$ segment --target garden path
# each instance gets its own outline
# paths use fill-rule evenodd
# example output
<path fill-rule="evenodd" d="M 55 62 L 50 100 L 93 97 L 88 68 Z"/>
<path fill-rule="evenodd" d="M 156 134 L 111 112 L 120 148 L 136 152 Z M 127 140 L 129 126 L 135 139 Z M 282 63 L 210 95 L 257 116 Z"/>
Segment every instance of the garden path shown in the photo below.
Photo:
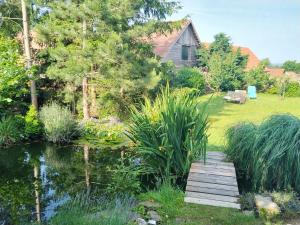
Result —
<path fill-rule="evenodd" d="M 221 152 L 209 152 L 208 151 L 205 164 L 203 160 L 195 161 L 192 165 L 189 173 L 187 185 L 186 187 L 185 202 L 198 204 L 241 209 L 240 208 L 240 204 L 238 202 L 238 198 L 239 194 L 234 164 L 231 162 L 225 162 L 225 154 Z"/>

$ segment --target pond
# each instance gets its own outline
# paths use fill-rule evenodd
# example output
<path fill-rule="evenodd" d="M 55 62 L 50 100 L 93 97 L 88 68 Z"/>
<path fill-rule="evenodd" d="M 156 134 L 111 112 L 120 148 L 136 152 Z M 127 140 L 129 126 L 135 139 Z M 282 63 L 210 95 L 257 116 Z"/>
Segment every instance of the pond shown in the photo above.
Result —
<path fill-rule="evenodd" d="M 13 224 L 24 224 L 28 222 L 48 220 L 54 213 L 57 206 L 61 205 L 73 196 L 80 192 L 95 190 L 102 192 L 110 182 L 112 172 L 114 168 L 118 163 L 121 156 L 121 150 L 101 149 L 93 149 L 86 146 L 58 146 L 46 143 L 33 143 L 0 150 L 0 225 L 4 220 L 5 216 L 9 217 Z"/>

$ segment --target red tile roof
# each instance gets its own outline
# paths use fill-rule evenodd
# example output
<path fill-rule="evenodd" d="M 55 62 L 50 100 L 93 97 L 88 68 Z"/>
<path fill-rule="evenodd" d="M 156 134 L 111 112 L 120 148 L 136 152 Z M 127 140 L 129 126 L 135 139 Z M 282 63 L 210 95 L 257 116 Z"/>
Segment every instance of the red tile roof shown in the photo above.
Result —
<path fill-rule="evenodd" d="M 259 66 L 260 62 L 260 61 L 250 48 L 246 47 L 237 46 L 233 46 L 233 51 L 238 51 L 236 50 L 240 49 L 242 55 L 247 56 L 248 56 L 248 59 L 247 64 L 245 70 L 248 71 L 255 68 Z M 200 44 L 202 44 L 205 48 L 208 48 L 210 45 L 210 43 L 204 42 Z"/>
<path fill-rule="evenodd" d="M 252 69 L 254 69 L 258 67 L 260 63 L 260 61 L 250 48 L 247 47 L 233 46 L 233 49 L 237 51 L 239 48 L 240 50 L 242 55 L 247 56 L 248 56 L 248 59 L 247 64 L 245 70 L 248 71 Z"/>
<path fill-rule="evenodd" d="M 275 78 L 279 78 L 283 76 L 284 74 L 284 69 L 278 68 L 270 68 L 266 67 L 265 70 L 265 72 L 269 73 L 270 77 Z"/>
<path fill-rule="evenodd" d="M 175 29 L 171 32 L 163 34 L 161 33 L 156 33 L 152 35 L 151 36 L 150 38 L 146 38 L 146 41 L 154 45 L 154 53 L 159 56 L 162 57 L 164 57 L 168 51 L 171 46 L 179 39 L 181 35 L 190 24 L 193 27 L 194 33 L 198 40 L 199 43 L 199 38 L 191 21 L 192 20 L 183 20 L 180 29 Z"/>

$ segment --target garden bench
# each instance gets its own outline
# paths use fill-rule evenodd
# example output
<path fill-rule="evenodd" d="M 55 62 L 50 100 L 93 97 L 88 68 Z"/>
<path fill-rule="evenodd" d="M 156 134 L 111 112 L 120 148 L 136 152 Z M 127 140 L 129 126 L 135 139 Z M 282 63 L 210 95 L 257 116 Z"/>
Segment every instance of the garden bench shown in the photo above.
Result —
<path fill-rule="evenodd" d="M 247 92 L 243 90 L 236 90 L 234 91 L 228 91 L 227 95 L 223 98 L 227 101 L 233 102 L 236 102 L 240 104 L 244 104 L 246 102 L 247 98 Z"/>

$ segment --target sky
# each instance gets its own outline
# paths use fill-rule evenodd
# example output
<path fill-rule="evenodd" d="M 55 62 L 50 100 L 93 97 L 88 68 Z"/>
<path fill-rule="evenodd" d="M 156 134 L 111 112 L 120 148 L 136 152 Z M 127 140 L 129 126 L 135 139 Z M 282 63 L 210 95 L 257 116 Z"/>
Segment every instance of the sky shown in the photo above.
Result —
<path fill-rule="evenodd" d="M 287 60 L 295 60 L 300 61 L 300 0 L 179 0 L 182 6 L 180 10 L 169 18 L 172 20 L 182 19 L 186 16 L 189 16 L 196 28 L 198 34 L 202 42 L 212 42 L 215 34 L 223 32 L 230 36 L 233 43 L 237 45 L 250 48 L 260 59 L 269 58 L 273 64 L 280 64 Z"/>

